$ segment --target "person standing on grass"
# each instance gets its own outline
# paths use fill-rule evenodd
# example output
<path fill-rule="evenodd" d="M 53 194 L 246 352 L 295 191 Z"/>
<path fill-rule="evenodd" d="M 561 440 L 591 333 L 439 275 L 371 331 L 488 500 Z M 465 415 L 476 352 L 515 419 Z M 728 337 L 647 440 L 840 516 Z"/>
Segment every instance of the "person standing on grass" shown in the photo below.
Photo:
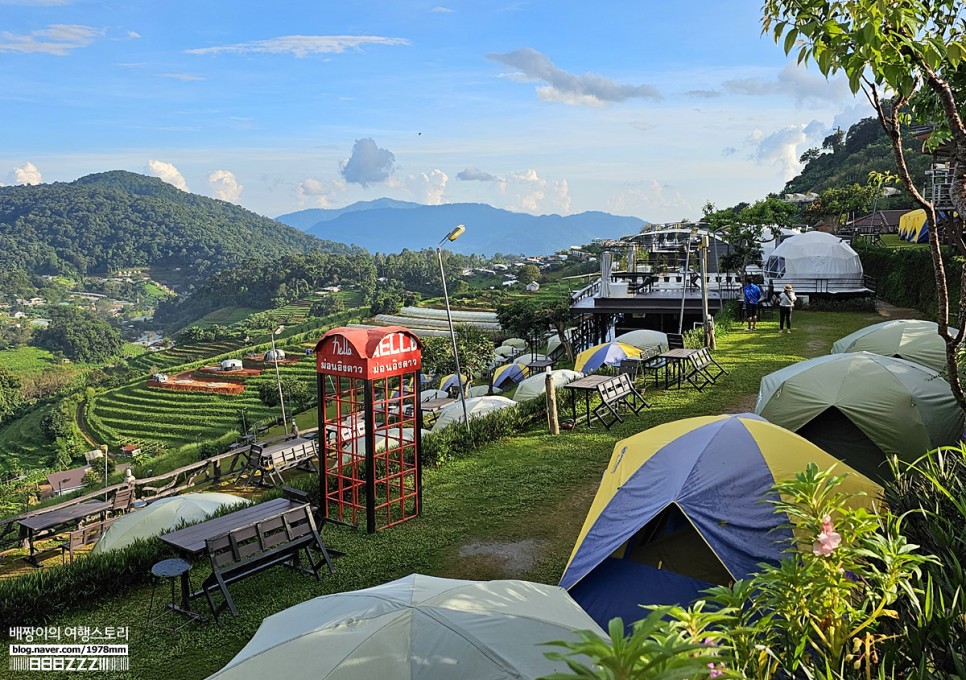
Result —
<path fill-rule="evenodd" d="M 762 290 L 748 278 L 742 290 L 745 303 L 745 309 L 747 324 L 747 331 L 752 331 L 756 330 L 759 303 L 762 297 Z"/>
<path fill-rule="evenodd" d="M 791 321 L 792 310 L 797 299 L 795 293 L 791 284 L 787 284 L 782 292 L 779 296 L 779 311 L 780 333 L 791 333 L 792 326 Z M 787 331 L 784 329 L 787 323 Z"/>

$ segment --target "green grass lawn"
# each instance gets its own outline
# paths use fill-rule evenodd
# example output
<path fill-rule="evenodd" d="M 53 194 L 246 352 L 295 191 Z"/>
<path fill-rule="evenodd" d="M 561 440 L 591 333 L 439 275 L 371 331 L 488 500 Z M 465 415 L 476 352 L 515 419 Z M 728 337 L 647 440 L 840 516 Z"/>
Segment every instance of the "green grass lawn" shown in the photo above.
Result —
<path fill-rule="evenodd" d="M 646 391 L 652 407 L 609 430 L 595 425 L 551 436 L 539 425 L 516 437 L 494 442 L 442 468 L 425 470 L 423 515 L 413 521 L 371 536 L 335 526 L 324 529 L 326 542 L 347 554 L 336 561 L 338 573 L 315 580 L 279 567 L 229 587 L 240 609 L 239 618 L 226 617 L 220 626 L 192 623 L 176 633 L 143 629 L 150 593 L 148 586 L 116 598 L 105 592 L 101 605 L 61 617 L 53 623 L 62 626 L 131 626 L 131 678 L 167 679 L 176 668 L 178 678 L 203 678 L 225 664 L 250 638 L 266 616 L 315 596 L 376 585 L 415 572 L 459 578 L 520 578 L 555 584 L 567 561 L 602 472 L 616 441 L 658 424 L 691 416 L 752 411 L 761 377 L 792 362 L 827 353 L 835 339 L 883 318 L 876 314 L 796 312 L 794 334 L 778 335 L 776 320 L 761 322 L 757 333 L 734 332 L 720 337 L 716 357 L 729 372 L 707 390 Z M 193 565 L 192 582 L 197 586 L 210 569 L 201 560 Z M 300 425 L 315 419 L 307 412 Z"/>
<path fill-rule="evenodd" d="M 46 350 L 31 346 L 23 346 L 15 349 L 8 349 L 0 350 L 0 366 L 17 373 L 39 372 L 50 366 L 62 363 Z"/>

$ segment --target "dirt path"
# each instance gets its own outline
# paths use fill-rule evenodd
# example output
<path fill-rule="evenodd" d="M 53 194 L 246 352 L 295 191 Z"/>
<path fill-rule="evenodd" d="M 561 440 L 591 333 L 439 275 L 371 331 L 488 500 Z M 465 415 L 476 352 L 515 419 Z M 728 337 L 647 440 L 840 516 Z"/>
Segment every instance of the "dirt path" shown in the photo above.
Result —
<path fill-rule="evenodd" d="M 86 401 L 82 401 L 77 406 L 75 414 L 75 420 L 81 434 L 88 444 L 95 448 L 100 445 L 86 427 L 86 418 L 85 413 L 86 405 Z"/>

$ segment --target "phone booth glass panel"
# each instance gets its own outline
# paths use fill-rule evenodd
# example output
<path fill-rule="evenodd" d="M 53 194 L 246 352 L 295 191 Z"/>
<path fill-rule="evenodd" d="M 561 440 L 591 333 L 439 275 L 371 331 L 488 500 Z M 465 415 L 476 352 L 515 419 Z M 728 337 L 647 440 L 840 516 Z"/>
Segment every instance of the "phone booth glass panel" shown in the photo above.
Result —
<path fill-rule="evenodd" d="M 328 521 L 358 526 L 364 521 L 368 532 L 394 525 L 418 515 L 421 508 L 421 473 L 418 387 L 421 364 L 421 343 L 411 331 L 400 326 L 374 329 L 337 328 L 326 333 L 315 347 L 319 400 L 319 437 L 322 453 L 320 477 L 324 515 Z"/>

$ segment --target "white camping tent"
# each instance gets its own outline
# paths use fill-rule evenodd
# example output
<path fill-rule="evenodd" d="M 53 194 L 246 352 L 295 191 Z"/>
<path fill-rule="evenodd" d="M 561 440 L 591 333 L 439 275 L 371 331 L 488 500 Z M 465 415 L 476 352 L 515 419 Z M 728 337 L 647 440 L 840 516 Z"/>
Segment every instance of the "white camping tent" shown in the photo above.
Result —
<path fill-rule="evenodd" d="M 470 419 L 481 417 L 490 412 L 516 406 L 515 401 L 499 396 L 484 396 L 465 399 L 466 406 Z M 431 431 L 436 432 L 456 423 L 462 423 L 464 419 L 463 406 L 459 400 L 442 409 Z"/>
<path fill-rule="evenodd" d="M 824 292 L 833 293 L 865 291 L 861 261 L 857 253 L 841 239 L 829 233 L 812 231 L 789 238 L 780 244 L 768 259 L 764 269 L 764 276 L 779 290 L 790 283 L 797 293 Z"/>
<path fill-rule="evenodd" d="M 540 397 L 546 393 L 546 373 L 540 373 L 522 381 L 518 386 L 513 397 L 514 401 L 519 402 L 526 401 Z M 556 389 L 585 376 L 581 373 L 565 369 L 559 369 L 551 371 L 552 380 Z"/>
<path fill-rule="evenodd" d="M 617 342 L 621 342 L 632 346 L 642 350 L 647 350 L 658 347 L 663 351 L 668 350 L 668 341 L 667 334 L 656 330 L 642 329 L 638 329 L 621 334 L 613 339 Z"/>
<path fill-rule="evenodd" d="M 369 589 L 322 596 L 297 605 L 265 619 L 249 643 L 220 671 L 210 676 L 209 680 L 261 680 L 268 677 L 304 680 L 335 678 L 342 680 L 448 680 L 452 678 L 539 678 L 568 670 L 565 662 L 547 659 L 544 643 L 554 640 L 579 641 L 578 630 L 590 630 L 606 639 L 604 632 L 560 587 L 516 580 L 472 581 L 412 575 Z"/>

